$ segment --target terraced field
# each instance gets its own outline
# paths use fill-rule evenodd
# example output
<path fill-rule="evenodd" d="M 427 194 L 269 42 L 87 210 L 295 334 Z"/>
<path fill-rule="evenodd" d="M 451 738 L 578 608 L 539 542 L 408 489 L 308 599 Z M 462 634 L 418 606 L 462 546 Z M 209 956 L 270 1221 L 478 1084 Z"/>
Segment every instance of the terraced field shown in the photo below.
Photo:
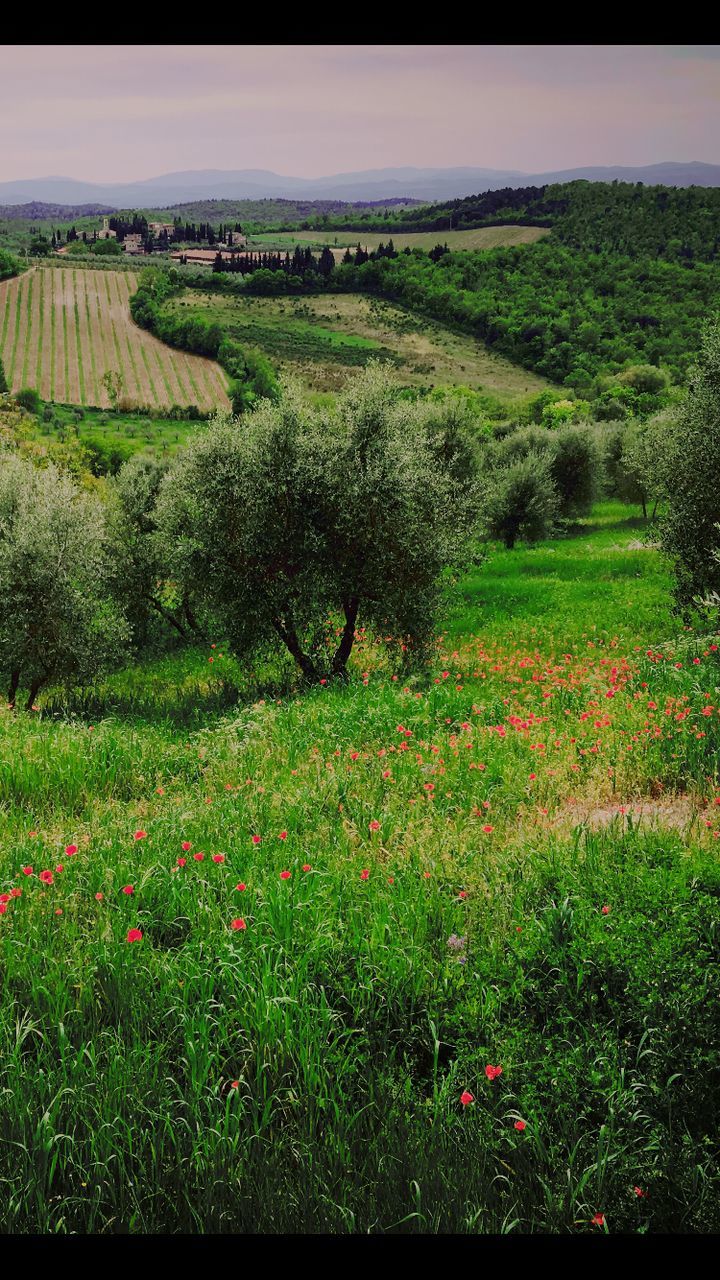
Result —
<path fill-rule="evenodd" d="M 107 371 L 121 372 L 123 380 L 121 399 L 126 407 L 164 408 L 173 405 L 197 405 L 202 411 L 229 405 L 225 377 L 220 367 L 211 360 L 172 349 L 132 323 L 127 301 L 138 285 L 134 273 L 47 266 L 34 269 L 0 285 L 0 350 L 10 389 L 35 388 L 43 399 L 62 403 L 106 407 L 111 403 L 102 379 Z"/>

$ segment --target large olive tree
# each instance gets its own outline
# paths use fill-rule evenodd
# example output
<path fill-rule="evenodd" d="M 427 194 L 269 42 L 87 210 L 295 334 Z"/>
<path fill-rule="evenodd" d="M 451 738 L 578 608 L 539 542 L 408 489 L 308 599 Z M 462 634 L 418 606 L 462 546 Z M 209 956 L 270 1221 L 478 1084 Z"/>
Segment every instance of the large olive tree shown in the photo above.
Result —
<path fill-rule="evenodd" d="M 110 597 L 110 548 L 103 506 L 97 497 L 79 489 L 71 477 L 50 464 L 43 468 L 9 452 L 0 452 L 0 677 L 7 682 L 9 705 L 14 706 L 19 686 L 28 689 L 27 708 L 31 709 L 41 688 L 51 683 L 89 683 L 121 654 L 128 630 L 121 611 Z"/>
<path fill-rule="evenodd" d="M 267 646 L 285 645 L 309 681 L 344 674 L 359 623 L 370 626 L 382 637 L 390 636 L 407 657 L 421 658 L 432 639 L 445 571 L 462 559 L 469 542 L 472 504 L 468 479 L 460 482 L 444 464 L 439 417 L 398 398 L 384 370 L 374 366 L 355 378 L 332 411 L 314 412 L 290 386 L 276 405 L 267 401 L 241 419 L 220 415 L 179 454 L 160 491 L 156 515 L 172 574 L 197 594 L 214 615 L 234 650 L 244 656 Z M 339 636 L 328 650 L 328 619 L 339 619 Z"/>

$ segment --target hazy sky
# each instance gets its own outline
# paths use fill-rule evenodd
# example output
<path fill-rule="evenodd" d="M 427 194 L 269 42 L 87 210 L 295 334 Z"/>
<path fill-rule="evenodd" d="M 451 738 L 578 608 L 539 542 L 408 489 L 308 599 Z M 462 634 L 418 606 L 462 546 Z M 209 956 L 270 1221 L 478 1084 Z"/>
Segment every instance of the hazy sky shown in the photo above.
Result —
<path fill-rule="evenodd" d="M 474 165 L 531 172 L 593 164 L 646 164 L 670 159 L 720 162 L 720 46 L 324 45 L 176 45 L 102 46 L 0 46 L 0 180 L 59 175 L 92 181 L 131 181 L 177 170 L 262 168 L 288 175 L 314 177 L 345 171 L 403 165 L 426 166 Z"/>

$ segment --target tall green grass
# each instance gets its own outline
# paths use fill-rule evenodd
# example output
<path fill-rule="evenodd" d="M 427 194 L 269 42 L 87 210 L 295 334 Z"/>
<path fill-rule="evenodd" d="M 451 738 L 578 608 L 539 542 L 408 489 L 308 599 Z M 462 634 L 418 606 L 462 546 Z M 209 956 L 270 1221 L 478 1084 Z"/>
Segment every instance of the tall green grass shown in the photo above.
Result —
<path fill-rule="evenodd" d="M 719 669 L 711 638 L 681 633 L 668 608 L 667 575 L 635 513 L 606 503 L 564 539 L 526 551 L 494 553 L 450 602 L 436 662 L 425 677 L 394 681 L 378 647 L 361 634 L 350 684 L 302 692 L 286 665 L 252 670 L 216 645 L 149 660 L 84 693 L 50 695 L 40 717 L 3 713 L 0 741 L 0 893 L 21 889 L 0 917 L 0 1223 L 5 1231 L 493 1233 L 710 1232 L 718 1227 L 720 1066 L 714 994 L 720 974 Z M 676 825 L 617 811 L 652 797 L 683 809 Z M 583 804 L 607 806 L 609 820 L 596 826 L 580 812 Z"/>

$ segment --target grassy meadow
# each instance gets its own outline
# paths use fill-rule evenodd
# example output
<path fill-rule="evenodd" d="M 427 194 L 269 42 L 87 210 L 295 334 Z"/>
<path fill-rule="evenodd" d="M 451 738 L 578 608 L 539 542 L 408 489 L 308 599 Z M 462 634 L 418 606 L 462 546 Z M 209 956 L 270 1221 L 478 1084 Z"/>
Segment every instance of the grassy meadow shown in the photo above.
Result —
<path fill-rule="evenodd" d="M 177 315 L 189 310 L 211 323 L 219 323 L 232 338 L 267 355 L 281 372 L 293 374 L 310 392 L 340 391 L 352 373 L 373 358 L 386 360 L 393 366 L 399 383 L 412 386 L 438 386 L 462 384 L 511 400 L 526 394 L 538 394 L 550 383 L 495 354 L 473 338 L 384 301 L 361 294 L 332 294 L 295 297 L 225 297 L 188 291 L 180 297 L 170 299 L 165 306 Z"/>
<path fill-rule="evenodd" d="M 448 245 L 451 250 L 483 250 L 508 246 L 534 243 L 549 233 L 549 228 L 515 225 L 474 228 L 470 230 L 455 230 L 424 232 L 391 233 L 308 230 L 294 230 L 289 232 L 253 234 L 249 239 L 249 247 L 262 250 L 275 249 L 292 249 L 298 244 L 321 248 L 326 245 L 332 248 L 356 247 L 360 243 L 368 252 L 391 239 L 397 250 L 418 248 L 428 251 L 439 243 Z"/>
<path fill-rule="evenodd" d="M 717 982 L 720 929 L 720 672 L 716 640 L 684 632 L 669 611 L 670 582 L 638 510 L 604 502 L 564 537 L 529 550 L 493 551 L 449 600 L 436 660 L 426 677 L 395 681 L 371 638 L 360 632 L 349 683 L 302 692 L 285 666 L 253 671 L 224 652 L 223 637 L 128 669 L 83 695 L 47 694 L 36 714 L 2 712 L 0 743 L 0 1228 L 6 1232 L 393 1232 L 527 1233 L 712 1232 L 719 1223 Z"/>

